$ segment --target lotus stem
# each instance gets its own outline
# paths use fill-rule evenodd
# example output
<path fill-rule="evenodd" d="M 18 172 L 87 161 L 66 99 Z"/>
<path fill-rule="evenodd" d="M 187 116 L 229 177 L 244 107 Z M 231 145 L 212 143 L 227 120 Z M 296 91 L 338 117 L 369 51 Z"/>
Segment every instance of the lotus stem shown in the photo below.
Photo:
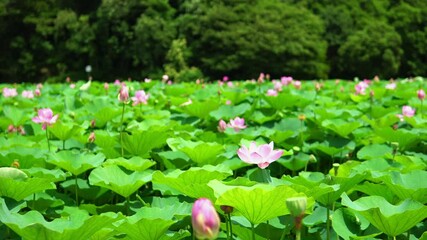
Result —
<path fill-rule="evenodd" d="M 123 103 L 122 113 L 121 120 L 121 128 L 120 133 L 121 149 L 121 156 L 124 157 L 123 139 L 123 133 L 124 127 L 123 123 L 124 119 L 125 105 L 127 104 Z"/>
<path fill-rule="evenodd" d="M 255 228 L 253 223 L 251 223 L 252 236 L 252 240 L 253 240 L 257 239 L 255 237 Z"/>
<path fill-rule="evenodd" d="M 230 233 L 230 239 L 233 239 L 232 223 L 231 218 L 231 214 L 229 213 L 226 215 L 228 216 L 228 220 Z"/>
<path fill-rule="evenodd" d="M 230 237 L 229 222 L 228 215 L 225 216 L 226 225 L 227 239 L 227 240 L 232 239 Z"/>
<path fill-rule="evenodd" d="M 329 207 L 327 207 L 326 220 L 326 237 L 327 235 L 326 239 L 329 240 L 330 240 L 330 220 L 329 215 L 330 217 L 330 211 Z"/>
<path fill-rule="evenodd" d="M 271 183 L 272 182 L 271 177 L 267 169 L 261 169 L 263 177 L 266 181 L 267 183 Z"/>
<path fill-rule="evenodd" d="M 76 174 L 75 176 L 75 194 L 76 206 L 80 205 L 79 204 L 78 193 L 78 179 Z"/>
<path fill-rule="evenodd" d="M 50 144 L 49 139 L 48 130 L 46 127 L 46 135 L 48 146 L 48 150 L 50 153 Z"/>
<path fill-rule="evenodd" d="M 130 198 L 128 195 L 126 198 L 126 215 L 129 216 L 130 214 Z"/>

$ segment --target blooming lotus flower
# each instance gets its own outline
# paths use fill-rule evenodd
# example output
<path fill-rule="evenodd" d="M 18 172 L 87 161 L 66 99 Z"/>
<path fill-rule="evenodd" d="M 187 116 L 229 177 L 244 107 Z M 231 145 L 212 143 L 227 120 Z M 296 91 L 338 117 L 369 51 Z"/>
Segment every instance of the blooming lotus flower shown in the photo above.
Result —
<path fill-rule="evenodd" d="M 396 89 L 396 85 L 397 86 L 395 82 L 390 82 L 392 83 L 389 83 L 384 87 L 389 90 L 393 90 Z"/>
<path fill-rule="evenodd" d="M 407 106 L 406 105 L 402 107 L 402 114 L 398 114 L 395 116 L 399 117 L 400 121 L 404 121 L 404 117 L 406 116 L 407 117 L 413 117 L 415 113 L 415 109 L 411 108 L 413 107 Z"/>
<path fill-rule="evenodd" d="M 58 118 L 59 115 L 58 114 L 54 116 L 52 111 L 50 108 L 47 108 L 43 109 L 39 109 L 38 112 L 38 116 L 32 118 L 32 121 L 36 123 L 43 123 L 42 128 L 44 131 L 47 127 L 49 124 L 49 126 L 55 123 Z"/>
<path fill-rule="evenodd" d="M 232 104 L 231 100 L 226 100 L 225 104 L 227 105 L 231 105 Z"/>
<path fill-rule="evenodd" d="M 293 78 L 292 77 L 284 76 L 282 77 L 281 78 L 281 83 L 284 85 L 288 85 L 293 82 Z"/>
<path fill-rule="evenodd" d="M 219 132 L 223 132 L 225 131 L 227 127 L 227 123 L 223 120 L 221 119 L 219 122 L 218 126 L 217 128 Z"/>
<path fill-rule="evenodd" d="M 364 82 L 359 82 L 359 83 L 355 85 L 356 94 L 358 94 L 365 95 L 366 93 L 365 91 L 367 90 L 365 89 L 369 87 L 368 83 L 367 83 L 363 81 Z"/>
<path fill-rule="evenodd" d="M 130 102 L 129 101 L 129 89 L 126 85 L 122 84 L 121 88 L 120 88 L 118 97 L 119 101 L 126 103 Z"/>
<path fill-rule="evenodd" d="M 148 98 L 149 100 L 149 94 L 146 94 L 144 90 L 140 90 L 135 92 L 135 96 L 133 97 L 132 98 L 133 103 L 132 105 L 134 106 L 138 104 L 142 103 L 146 105 L 147 103 Z"/>
<path fill-rule="evenodd" d="M 229 124 L 228 126 L 233 128 L 236 132 L 240 131 L 242 129 L 246 128 L 245 122 L 244 118 L 236 117 L 235 119 L 231 119 Z"/>
<path fill-rule="evenodd" d="M 114 84 L 115 86 L 119 86 L 122 85 L 122 84 L 119 79 L 115 79 Z"/>
<path fill-rule="evenodd" d="M 245 146 L 243 146 L 239 149 L 238 149 L 237 153 L 240 159 L 245 162 L 251 164 L 257 164 L 259 168 L 264 169 L 269 166 L 269 164 L 275 161 L 281 157 L 283 153 L 283 150 L 273 150 L 274 148 L 274 143 L 272 142 L 258 146 L 257 146 L 255 142 L 251 142 L 249 148 Z"/>
<path fill-rule="evenodd" d="M 417 95 L 420 100 L 423 100 L 424 99 L 426 95 L 423 89 L 421 89 L 417 91 Z"/>
<path fill-rule="evenodd" d="M 17 90 L 14 88 L 9 88 L 5 87 L 2 92 L 4 97 L 14 97 L 18 95 Z"/>
<path fill-rule="evenodd" d="M 218 235 L 220 224 L 220 220 L 218 215 L 213 205 L 209 199 L 203 198 L 199 198 L 194 204 L 192 208 L 192 224 L 195 236 L 199 239 L 215 239 Z"/>
<path fill-rule="evenodd" d="M 278 94 L 276 90 L 274 89 L 268 89 L 266 95 L 269 96 L 277 96 Z"/>
<path fill-rule="evenodd" d="M 22 95 L 22 97 L 30 99 L 34 98 L 34 95 L 32 90 L 24 90 L 21 95 Z"/>
<path fill-rule="evenodd" d="M 296 89 L 301 89 L 302 84 L 301 81 L 293 81 L 293 84 Z"/>

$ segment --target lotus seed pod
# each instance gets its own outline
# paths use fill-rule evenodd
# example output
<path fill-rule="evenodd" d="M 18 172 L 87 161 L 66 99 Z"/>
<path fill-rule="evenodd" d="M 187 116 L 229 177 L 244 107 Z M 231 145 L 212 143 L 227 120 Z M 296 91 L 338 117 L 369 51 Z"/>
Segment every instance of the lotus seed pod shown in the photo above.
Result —
<path fill-rule="evenodd" d="M 294 198 L 289 198 L 286 200 L 286 204 L 288 209 L 293 217 L 297 217 L 303 215 L 306 209 L 307 202 L 307 198 L 305 197 L 292 197 Z"/>

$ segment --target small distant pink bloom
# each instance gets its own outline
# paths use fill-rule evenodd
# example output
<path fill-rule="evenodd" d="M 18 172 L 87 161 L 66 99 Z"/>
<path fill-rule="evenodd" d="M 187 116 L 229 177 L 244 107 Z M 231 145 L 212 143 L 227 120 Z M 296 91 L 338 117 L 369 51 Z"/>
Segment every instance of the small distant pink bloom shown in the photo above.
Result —
<path fill-rule="evenodd" d="M 301 89 L 302 84 L 301 81 L 295 80 L 297 81 L 293 81 L 293 84 L 296 89 Z"/>
<path fill-rule="evenodd" d="M 281 78 L 281 83 L 284 85 L 288 85 L 292 83 L 293 82 L 293 78 L 289 76 L 284 76 L 282 77 Z"/>
<path fill-rule="evenodd" d="M 233 87 L 233 83 L 234 82 L 230 81 L 228 82 L 227 83 L 228 88 L 229 87 Z"/>
<path fill-rule="evenodd" d="M 42 89 L 43 88 L 43 84 L 42 83 L 38 83 L 36 86 L 37 89 Z"/>
<path fill-rule="evenodd" d="M 227 123 L 223 120 L 221 119 L 219 122 L 218 126 L 217 128 L 219 132 L 223 132 L 225 131 L 227 127 Z"/>
<path fill-rule="evenodd" d="M 275 90 L 279 92 L 283 91 L 282 90 L 282 88 L 283 84 L 279 81 L 273 81 L 274 89 Z"/>
<path fill-rule="evenodd" d="M 133 97 L 132 98 L 133 103 L 132 105 L 134 106 L 138 104 L 142 103 L 146 105 L 147 103 L 148 98 L 149 100 L 149 94 L 146 94 L 144 90 L 139 90 L 135 92 L 135 96 Z"/>
<path fill-rule="evenodd" d="M 114 82 L 114 85 L 119 86 L 121 85 L 121 81 L 118 79 L 117 78 Z"/>
<path fill-rule="evenodd" d="M 273 162 L 279 159 L 283 155 L 283 150 L 274 150 L 274 143 L 272 142 L 258 146 L 257 146 L 255 142 L 251 142 L 249 148 L 243 146 L 239 149 L 238 149 L 237 153 L 240 159 L 245 162 L 251 164 L 257 164 L 259 168 L 264 169 L 270 165 Z"/>
<path fill-rule="evenodd" d="M 372 81 L 368 79 L 365 79 L 362 81 L 368 85 L 372 83 Z"/>
<path fill-rule="evenodd" d="M 420 100 L 423 100 L 424 99 L 426 95 L 423 89 L 421 89 L 417 91 L 417 95 Z"/>
<path fill-rule="evenodd" d="M 169 76 L 165 74 L 165 75 L 162 76 L 162 81 L 166 82 L 167 81 L 169 80 Z"/>
<path fill-rule="evenodd" d="M 151 79 L 147 78 L 146 79 L 145 77 L 144 82 L 148 83 L 152 81 Z"/>
<path fill-rule="evenodd" d="M 110 83 L 106 82 L 104 84 L 104 88 L 107 92 L 109 89 L 109 84 Z"/>
<path fill-rule="evenodd" d="M 41 96 L 41 91 L 38 87 L 37 90 L 36 88 L 34 92 L 35 96 Z"/>
<path fill-rule="evenodd" d="M 76 84 L 72 83 L 70 84 L 70 88 L 74 89 L 76 86 Z"/>
<path fill-rule="evenodd" d="M 268 89 L 266 95 L 269 96 L 277 96 L 278 94 L 276 90 L 274 89 Z"/>
<path fill-rule="evenodd" d="M 259 83 L 263 83 L 264 82 L 265 74 L 264 73 L 260 73 L 259 78 L 258 76 L 258 81 Z"/>
<path fill-rule="evenodd" d="M 168 85 L 172 85 L 172 81 L 170 80 L 168 80 L 167 83 Z"/>
<path fill-rule="evenodd" d="M 22 95 L 22 97 L 30 99 L 34 98 L 34 94 L 32 90 L 24 90 L 21 95 Z"/>
<path fill-rule="evenodd" d="M 196 82 L 197 85 L 200 85 L 201 82 L 200 79 L 197 79 Z"/>
<path fill-rule="evenodd" d="M 232 104 L 231 100 L 226 100 L 226 104 L 225 102 L 226 105 L 231 105 Z"/>
<path fill-rule="evenodd" d="M 355 85 L 356 94 L 366 95 L 364 94 L 366 94 L 366 90 L 369 86 L 366 82 L 362 81 L 364 82 L 359 82 L 359 83 Z"/>
<path fill-rule="evenodd" d="M 14 88 L 10 88 L 4 87 L 2 93 L 3 91 L 3 95 L 5 98 L 10 97 L 14 97 L 18 95 L 17 90 Z"/>
<path fill-rule="evenodd" d="M 96 139 L 95 132 L 91 132 L 88 138 L 88 142 L 91 143 L 93 143 Z"/>
<path fill-rule="evenodd" d="M 395 82 L 390 82 L 392 83 L 389 83 L 384 87 L 389 90 L 393 90 L 396 89 L 396 85 L 397 86 Z"/>
<path fill-rule="evenodd" d="M 128 103 L 129 99 L 129 88 L 124 84 L 122 84 L 121 88 L 120 88 L 118 97 L 119 101 L 126 103 Z"/>
<path fill-rule="evenodd" d="M 413 117 L 415 114 L 415 109 L 414 109 L 411 107 L 406 105 L 402 107 L 402 114 L 397 114 L 396 116 L 401 120 L 399 121 L 404 121 L 404 117 Z"/>
<path fill-rule="evenodd" d="M 32 121 L 36 123 L 42 123 L 42 129 L 44 130 L 49 126 L 55 123 L 58 118 L 59 115 L 58 114 L 54 116 L 52 110 L 49 108 L 45 108 L 43 109 L 39 109 L 38 112 L 38 116 L 32 118 Z"/>
<path fill-rule="evenodd" d="M 228 126 L 232 128 L 237 132 L 241 130 L 241 129 L 245 129 L 247 126 L 245 124 L 245 119 L 243 118 L 237 117 L 233 119 L 230 119 L 230 122 Z"/>
<path fill-rule="evenodd" d="M 226 82 L 230 79 L 229 78 L 228 76 L 223 76 L 222 81 Z"/>

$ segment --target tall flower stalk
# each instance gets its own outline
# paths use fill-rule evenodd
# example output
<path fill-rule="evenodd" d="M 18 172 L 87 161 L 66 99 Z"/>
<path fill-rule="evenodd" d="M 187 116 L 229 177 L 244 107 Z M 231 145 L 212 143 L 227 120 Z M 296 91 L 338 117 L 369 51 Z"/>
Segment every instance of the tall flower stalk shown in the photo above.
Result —
<path fill-rule="evenodd" d="M 121 103 L 122 101 L 122 112 L 120 128 L 120 136 L 121 152 L 121 156 L 124 157 L 123 139 L 124 123 L 124 119 L 125 107 L 129 102 L 129 88 L 124 84 L 122 84 L 120 89 L 119 92 L 118 98 Z"/>

